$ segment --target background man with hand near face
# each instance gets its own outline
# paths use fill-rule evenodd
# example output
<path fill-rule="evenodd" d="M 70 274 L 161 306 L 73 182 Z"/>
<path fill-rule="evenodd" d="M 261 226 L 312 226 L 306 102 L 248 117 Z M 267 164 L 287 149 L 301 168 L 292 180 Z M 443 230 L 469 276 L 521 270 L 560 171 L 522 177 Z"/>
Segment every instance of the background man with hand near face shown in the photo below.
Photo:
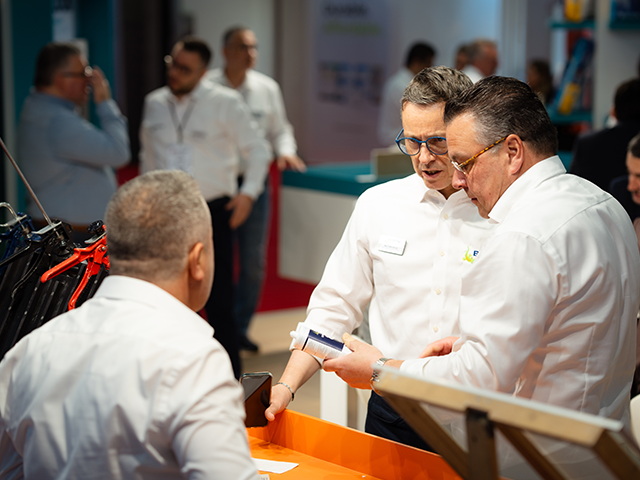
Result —
<path fill-rule="evenodd" d="M 34 89 L 24 103 L 18 127 L 18 158 L 25 174 L 48 215 L 70 223 L 74 229 L 76 241 L 88 238 L 87 226 L 93 222 L 102 219 L 106 205 L 118 186 L 112 169 L 127 164 L 130 156 L 127 122 L 112 98 L 108 82 L 98 67 L 92 69 L 76 46 L 64 43 L 51 43 L 42 48 L 37 58 L 34 79 Z M 96 127 L 79 115 L 78 108 L 86 104 L 91 91 L 101 127 Z M 45 222 L 35 203 L 28 203 L 28 212 L 36 221 Z"/>

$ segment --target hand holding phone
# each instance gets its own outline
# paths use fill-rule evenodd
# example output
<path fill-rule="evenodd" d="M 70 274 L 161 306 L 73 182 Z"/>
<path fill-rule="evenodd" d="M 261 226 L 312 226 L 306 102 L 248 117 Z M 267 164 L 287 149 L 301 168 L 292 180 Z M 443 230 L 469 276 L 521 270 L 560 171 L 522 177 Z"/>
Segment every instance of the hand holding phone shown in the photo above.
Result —
<path fill-rule="evenodd" d="M 272 374 L 269 372 L 257 372 L 255 373 L 246 373 L 241 376 L 240 381 L 244 389 L 245 407 L 246 414 L 245 423 L 245 427 L 253 427 L 266 426 L 268 422 L 265 416 L 265 410 L 269 407 L 270 403 L 272 380 Z"/>

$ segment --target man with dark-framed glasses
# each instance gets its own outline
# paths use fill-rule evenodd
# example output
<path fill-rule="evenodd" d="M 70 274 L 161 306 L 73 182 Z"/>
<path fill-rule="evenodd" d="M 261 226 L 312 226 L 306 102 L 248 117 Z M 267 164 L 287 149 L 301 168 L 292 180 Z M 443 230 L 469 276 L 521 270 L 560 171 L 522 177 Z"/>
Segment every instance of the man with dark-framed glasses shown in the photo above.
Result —
<path fill-rule="evenodd" d="M 236 377 L 242 373 L 233 308 L 233 263 L 232 232 L 245 222 L 251 212 L 255 200 L 262 192 L 271 154 L 268 145 L 241 96 L 231 89 L 206 80 L 207 67 L 212 57 L 210 48 L 204 40 L 188 35 L 175 44 L 170 55 L 164 58 L 167 68 L 167 85 L 148 94 L 145 99 L 140 135 L 141 150 L 140 155 L 142 173 L 154 170 L 173 169 L 186 171 L 195 178 L 211 212 L 215 249 L 216 274 L 211 294 L 205 308 L 208 320 L 215 330 L 214 336 L 225 348 L 230 356 Z M 246 159 L 245 180 L 240 188 L 237 183 L 241 155 Z"/>
<path fill-rule="evenodd" d="M 336 339 L 358 327 L 368 311 L 372 342 L 388 357 L 408 359 L 418 357 L 427 344 L 458 333 L 457 324 L 461 276 L 473 263 L 491 229 L 490 224 L 482 219 L 465 194 L 450 185 L 454 169 L 447 154 L 443 116 L 445 101 L 471 86 L 471 81 L 462 73 L 447 67 L 432 67 L 418 73 L 404 92 L 402 104 L 403 131 L 397 136 L 397 144 L 413 163 L 415 174 L 371 188 L 360 197 L 342 238 L 328 261 L 321 281 L 312 295 L 305 324 L 312 329 Z M 269 421 L 288 405 L 297 389 L 320 368 L 319 362 L 306 352 L 294 349 L 280 384 L 274 385 L 271 405 L 266 414 Z M 365 428 L 367 432 L 421 448 L 429 448 L 378 395 L 372 394 Z M 324 369 L 354 379 L 351 386 L 371 390 L 372 362 L 362 363 L 357 355 L 348 355 L 339 359 L 324 361 Z"/>
<path fill-rule="evenodd" d="M 512 394 L 524 398 L 618 420 L 629 426 L 629 393 L 635 365 L 635 336 L 640 286 L 640 257 L 634 230 L 624 209 L 614 198 L 590 182 L 567 174 L 557 154 L 557 133 L 536 93 L 526 84 L 515 79 L 497 76 L 484 79 L 446 104 L 445 112 L 446 134 L 449 155 L 456 170 L 451 185 L 464 190 L 483 216 L 496 226 L 477 259 L 462 275 L 459 326 L 461 334 L 430 347 L 448 355 L 410 360 L 388 360 L 385 364 L 410 374 L 450 380 L 464 384 Z M 354 339 L 348 346 L 372 363 L 383 353 Z"/>
<path fill-rule="evenodd" d="M 102 219 L 106 205 L 116 190 L 117 184 L 113 169 L 125 165 L 130 159 L 129 139 L 127 121 L 112 98 L 109 83 L 99 68 L 92 69 L 76 44 L 51 42 L 42 48 L 36 61 L 33 90 L 24 102 L 18 127 L 18 156 L 25 174 L 48 214 L 72 225 L 76 242 L 80 242 L 94 235 L 87 232 L 87 227 L 96 220 Z M 100 129 L 87 121 L 79 112 L 79 108 L 84 107 L 91 96 L 96 107 L 95 111 L 100 123 Z M 29 200 L 28 212 L 40 227 L 46 224 L 36 204 Z"/>

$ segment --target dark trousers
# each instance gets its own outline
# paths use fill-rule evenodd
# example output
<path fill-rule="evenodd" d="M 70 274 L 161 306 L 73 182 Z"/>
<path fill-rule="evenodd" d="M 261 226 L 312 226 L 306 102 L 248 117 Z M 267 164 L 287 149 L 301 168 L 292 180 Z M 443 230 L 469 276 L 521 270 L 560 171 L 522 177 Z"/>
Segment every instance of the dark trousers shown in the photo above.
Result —
<path fill-rule="evenodd" d="M 383 398 L 372 391 L 368 406 L 368 412 L 365 424 L 365 431 L 371 434 L 401 443 L 428 451 L 436 453 L 433 448 L 420 437 L 409 425 Z"/>
<path fill-rule="evenodd" d="M 233 309 L 234 302 L 233 287 L 233 264 L 232 233 L 228 223 L 232 212 L 226 210 L 225 206 L 230 201 L 229 197 L 223 197 L 209 202 L 208 203 L 212 219 L 215 269 L 214 279 L 211 294 L 205 308 L 209 324 L 214 328 L 214 336 L 222 345 L 226 349 L 231 361 L 235 377 L 239 378 L 242 372 Z"/>

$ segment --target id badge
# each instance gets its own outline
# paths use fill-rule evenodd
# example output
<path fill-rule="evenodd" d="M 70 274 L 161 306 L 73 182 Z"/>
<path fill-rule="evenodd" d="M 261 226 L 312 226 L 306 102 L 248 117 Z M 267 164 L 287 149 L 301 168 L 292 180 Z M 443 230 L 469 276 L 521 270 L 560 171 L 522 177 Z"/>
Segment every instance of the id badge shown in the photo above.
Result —
<path fill-rule="evenodd" d="M 172 170 L 181 170 L 190 174 L 192 173 L 192 149 L 190 145 L 174 143 L 170 145 L 167 150 L 167 169 Z"/>

